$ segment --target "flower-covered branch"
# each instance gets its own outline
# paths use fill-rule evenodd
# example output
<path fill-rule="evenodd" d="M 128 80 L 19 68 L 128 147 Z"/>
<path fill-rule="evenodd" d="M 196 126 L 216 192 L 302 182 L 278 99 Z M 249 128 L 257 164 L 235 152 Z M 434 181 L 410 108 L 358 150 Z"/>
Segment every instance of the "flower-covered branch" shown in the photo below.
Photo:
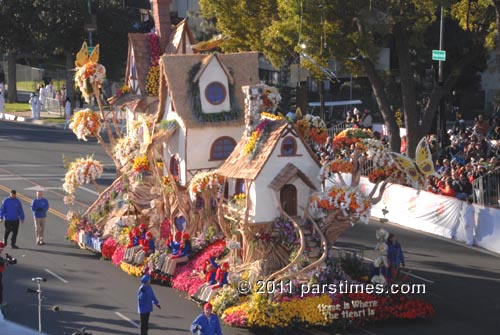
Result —
<path fill-rule="evenodd" d="M 99 161 L 95 160 L 91 157 L 85 158 L 79 158 L 70 164 L 70 166 L 65 176 L 65 181 L 63 185 L 63 189 L 69 194 L 73 194 L 77 188 L 84 184 L 94 183 L 96 187 L 95 179 L 100 177 L 103 172 L 103 166 Z"/>

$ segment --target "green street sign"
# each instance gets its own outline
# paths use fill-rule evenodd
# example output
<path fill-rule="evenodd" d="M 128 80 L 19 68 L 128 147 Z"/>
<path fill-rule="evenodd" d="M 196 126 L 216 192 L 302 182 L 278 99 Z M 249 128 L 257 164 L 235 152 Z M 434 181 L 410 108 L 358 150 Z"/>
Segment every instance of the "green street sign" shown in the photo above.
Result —
<path fill-rule="evenodd" d="M 432 60 L 441 61 L 445 61 L 446 59 L 446 51 L 442 50 L 432 50 Z"/>

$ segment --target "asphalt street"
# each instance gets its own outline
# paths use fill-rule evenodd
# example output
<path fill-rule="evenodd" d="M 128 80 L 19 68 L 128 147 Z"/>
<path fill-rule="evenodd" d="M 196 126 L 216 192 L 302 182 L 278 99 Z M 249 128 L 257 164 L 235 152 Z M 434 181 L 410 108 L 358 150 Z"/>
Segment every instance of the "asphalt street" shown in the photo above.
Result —
<path fill-rule="evenodd" d="M 48 281 L 43 283 L 42 328 L 47 334 L 71 334 L 75 329 L 85 326 L 95 334 L 139 334 L 136 301 L 136 291 L 139 284 L 138 279 L 127 275 L 108 261 L 104 261 L 89 251 L 82 250 L 65 239 L 67 224 L 63 217 L 69 208 L 61 202 L 65 192 L 61 188 L 65 172 L 64 162 L 81 156 L 92 155 L 105 164 L 105 173 L 98 183 L 103 186 L 109 185 L 115 177 L 112 161 L 93 138 L 88 142 L 78 141 L 70 131 L 48 127 L 0 121 L 0 198 L 7 197 L 11 187 L 16 189 L 24 207 L 27 219 L 20 229 L 18 240 L 19 250 L 4 250 L 18 259 L 18 264 L 8 268 L 4 274 L 4 295 L 7 303 L 6 318 L 33 328 L 38 328 L 37 296 L 26 292 L 27 288 L 35 288 L 32 277 L 45 277 Z M 396 235 L 404 248 L 413 283 L 425 283 L 427 292 L 420 297 L 432 303 L 436 310 L 435 319 L 428 321 L 392 321 L 367 325 L 359 329 L 324 331 L 305 329 L 285 330 L 287 334 L 498 334 L 500 310 L 500 259 L 497 255 L 394 225 L 374 222 L 368 225 L 358 224 L 344 234 L 336 246 L 360 251 L 368 259 L 374 258 L 375 232 L 381 225 Z M 152 313 L 150 335 L 169 334 L 186 334 L 189 324 L 202 309 L 175 290 L 154 285 L 154 289 L 163 308 Z M 45 195 L 54 210 L 49 213 L 45 246 L 35 246 L 34 231 L 29 205 L 35 194 L 36 187 L 45 188 Z M 92 185 L 86 185 L 76 192 L 78 203 L 74 210 L 84 210 L 98 195 Z M 224 327 L 224 335 L 251 334 L 248 330 Z M 60 312 L 51 310 L 58 305 Z M 0 232 L 3 237 L 4 228 L 2 224 Z"/>

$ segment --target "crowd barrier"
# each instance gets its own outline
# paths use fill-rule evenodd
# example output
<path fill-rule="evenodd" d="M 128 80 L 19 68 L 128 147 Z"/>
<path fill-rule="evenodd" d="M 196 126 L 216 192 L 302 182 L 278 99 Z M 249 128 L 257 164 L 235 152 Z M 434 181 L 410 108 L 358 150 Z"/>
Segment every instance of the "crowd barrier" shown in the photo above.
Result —
<path fill-rule="evenodd" d="M 391 183 L 384 193 L 381 201 L 372 207 L 371 216 L 375 218 L 384 218 L 382 209 L 386 208 L 388 212 L 385 216 L 389 221 L 399 225 L 434 234 L 439 236 L 464 242 L 466 238 L 465 232 L 464 211 L 466 202 L 453 197 L 444 196 L 425 191 L 420 191 L 416 189 Z M 475 239 L 477 245 L 493 252 L 500 253 L 500 209 L 477 204 L 473 204 L 476 218 Z M 369 194 L 375 184 L 370 183 L 367 178 L 361 177 L 360 189 L 363 193 Z M 345 181 L 350 184 L 350 175 L 343 175 Z"/>

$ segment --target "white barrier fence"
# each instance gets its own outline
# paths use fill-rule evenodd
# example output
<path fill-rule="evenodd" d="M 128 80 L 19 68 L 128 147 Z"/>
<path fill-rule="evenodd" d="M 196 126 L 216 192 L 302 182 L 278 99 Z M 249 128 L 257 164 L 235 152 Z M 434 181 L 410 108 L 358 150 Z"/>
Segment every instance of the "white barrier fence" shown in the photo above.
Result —
<path fill-rule="evenodd" d="M 386 207 L 389 211 L 385 217 L 391 222 L 414 229 L 465 242 L 465 225 L 463 212 L 467 203 L 452 197 L 438 195 L 424 191 L 419 191 L 413 188 L 392 184 L 385 190 L 382 200 L 372 208 L 371 213 L 372 217 L 383 218 L 382 209 Z M 476 220 L 475 237 L 477 245 L 491 251 L 500 253 L 500 209 L 474 204 Z M 374 185 L 363 176 L 360 185 L 360 190 L 366 194 L 370 192 Z M 345 181 L 350 183 L 350 175 L 343 175 Z"/>

